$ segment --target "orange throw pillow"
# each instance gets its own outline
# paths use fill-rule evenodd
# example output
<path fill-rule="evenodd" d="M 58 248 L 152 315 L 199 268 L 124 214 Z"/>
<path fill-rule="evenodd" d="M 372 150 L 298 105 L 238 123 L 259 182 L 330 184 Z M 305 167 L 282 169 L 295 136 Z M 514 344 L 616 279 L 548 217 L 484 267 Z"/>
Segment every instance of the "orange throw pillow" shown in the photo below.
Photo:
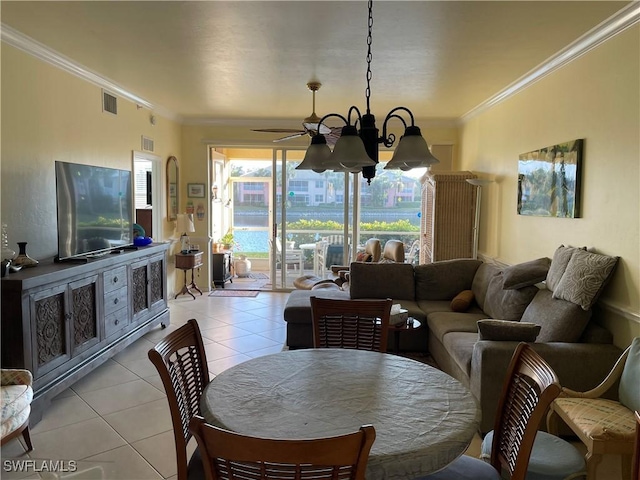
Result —
<path fill-rule="evenodd" d="M 454 297 L 452 301 L 450 306 L 453 312 L 465 312 L 470 306 L 474 299 L 474 295 L 472 290 L 464 290 Z"/>

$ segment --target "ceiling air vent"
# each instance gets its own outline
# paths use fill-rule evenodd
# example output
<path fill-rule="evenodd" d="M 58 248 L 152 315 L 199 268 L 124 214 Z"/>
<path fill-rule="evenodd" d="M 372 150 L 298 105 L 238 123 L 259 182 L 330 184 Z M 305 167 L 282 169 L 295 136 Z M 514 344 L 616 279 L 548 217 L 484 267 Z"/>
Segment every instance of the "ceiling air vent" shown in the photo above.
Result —
<path fill-rule="evenodd" d="M 142 151 L 153 152 L 154 152 L 154 140 L 151 138 L 144 136 L 142 136 L 142 142 L 141 148 L 142 146 Z"/>
<path fill-rule="evenodd" d="M 112 114 L 117 115 L 117 97 L 102 89 L 103 97 L 103 112 L 111 113 Z"/>

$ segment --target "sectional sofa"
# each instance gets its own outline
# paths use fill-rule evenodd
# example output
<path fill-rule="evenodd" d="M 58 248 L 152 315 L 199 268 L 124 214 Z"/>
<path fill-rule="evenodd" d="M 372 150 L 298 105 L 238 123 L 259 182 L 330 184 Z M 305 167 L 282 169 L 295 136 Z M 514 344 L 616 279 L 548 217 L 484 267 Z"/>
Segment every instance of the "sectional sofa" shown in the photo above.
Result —
<path fill-rule="evenodd" d="M 620 349 L 613 345 L 611 333 L 591 319 L 592 307 L 614 269 L 617 258 L 608 256 L 603 263 L 601 256 L 562 245 L 554 255 L 553 262 L 546 258 L 504 268 L 472 259 L 460 259 L 415 266 L 401 263 L 373 264 L 355 262 L 350 265 L 350 289 L 295 290 L 291 293 L 284 311 L 284 318 L 287 324 L 287 345 L 291 348 L 307 348 L 313 346 L 309 296 L 351 299 L 392 298 L 423 324 L 418 330 L 402 332 L 400 350 L 429 352 L 441 369 L 466 385 L 478 400 L 482 411 L 481 432 L 492 430 L 502 384 L 511 355 L 520 341 L 528 341 L 551 365 L 557 373 L 562 384 L 574 390 L 585 391 L 597 385 L 607 374 L 621 353 Z M 583 282 L 591 273 L 580 269 L 581 263 L 568 264 L 577 250 L 583 252 L 576 255 L 598 271 L 597 281 Z M 546 280 L 546 288 L 539 283 Z M 585 293 L 587 287 L 593 291 Z"/>

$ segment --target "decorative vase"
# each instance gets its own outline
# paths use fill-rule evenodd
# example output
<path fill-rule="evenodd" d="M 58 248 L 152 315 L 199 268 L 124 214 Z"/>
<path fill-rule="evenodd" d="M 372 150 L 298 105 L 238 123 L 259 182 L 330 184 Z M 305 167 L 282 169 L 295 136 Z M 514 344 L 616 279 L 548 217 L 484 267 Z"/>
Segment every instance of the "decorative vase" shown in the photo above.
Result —
<path fill-rule="evenodd" d="M 15 251 L 9 248 L 8 243 L 7 224 L 2 223 L 1 244 L 1 249 L 0 260 L 4 261 L 5 260 L 9 260 L 13 259 L 15 255 Z"/>
<path fill-rule="evenodd" d="M 27 242 L 17 242 L 19 248 L 19 252 L 15 259 L 12 260 L 12 264 L 16 266 L 20 266 L 25 268 L 30 267 L 34 267 L 38 265 L 38 261 L 30 257 L 26 253 L 26 248 Z"/>
<path fill-rule="evenodd" d="M 248 277 L 251 270 L 251 263 L 245 255 L 239 255 L 239 258 L 234 261 L 234 270 L 236 275 L 241 278 Z"/>

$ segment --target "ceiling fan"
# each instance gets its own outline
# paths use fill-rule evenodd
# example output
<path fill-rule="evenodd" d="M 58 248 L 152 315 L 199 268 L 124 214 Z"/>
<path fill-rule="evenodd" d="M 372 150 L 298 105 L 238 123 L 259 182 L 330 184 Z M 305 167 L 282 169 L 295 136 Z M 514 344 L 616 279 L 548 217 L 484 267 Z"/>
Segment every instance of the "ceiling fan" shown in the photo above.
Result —
<path fill-rule="evenodd" d="M 334 146 L 341 133 L 341 127 L 329 127 L 323 124 L 319 124 L 321 117 L 317 116 L 315 112 L 315 94 L 320 88 L 322 84 L 319 82 L 308 82 L 307 87 L 313 94 L 312 114 L 304 119 L 302 122 L 303 129 L 285 129 L 281 128 L 267 129 L 254 129 L 251 131 L 271 133 L 288 133 L 291 134 L 274 140 L 274 142 L 280 142 L 300 137 L 306 135 L 312 137 L 318 133 L 325 135 L 328 146 Z"/>

